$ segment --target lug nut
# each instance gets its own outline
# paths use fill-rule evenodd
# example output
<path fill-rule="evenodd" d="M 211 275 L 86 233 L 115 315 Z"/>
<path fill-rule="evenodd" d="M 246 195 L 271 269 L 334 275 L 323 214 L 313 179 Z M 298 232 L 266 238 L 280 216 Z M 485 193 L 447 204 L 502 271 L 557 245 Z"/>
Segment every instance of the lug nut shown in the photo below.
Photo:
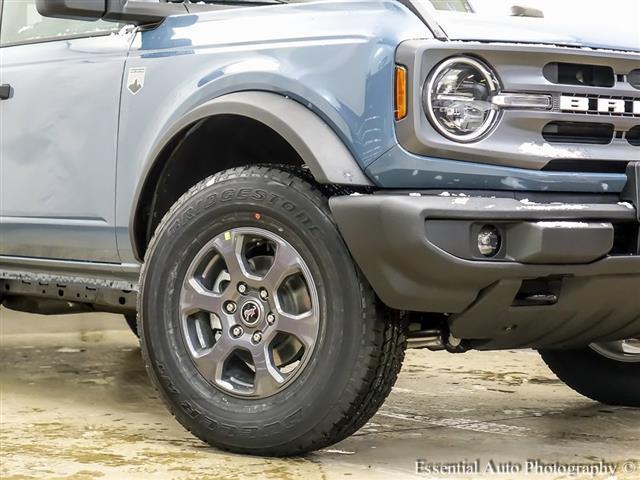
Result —
<path fill-rule="evenodd" d="M 255 343 L 259 343 L 262 339 L 262 333 L 260 332 L 255 332 L 252 337 L 252 341 Z"/>
<path fill-rule="evenodd" d="M 237 304 L 236 306 L 235 302 L 230 301 L 226 303 L 224 308 L 226 312 L 231 314 L 235 313 L 237 309 Z"/>
<path fill-rule="evenodd" d="M 263 300 L 267 300 L 269 297 L 268 291 L 266 289 L 262 288 L 261 290 L 260 288 L 260 298 Z"/>
<path fill-rule="evenodd" d="M 273 325 L 275 322 L 275 315 L 271 313 L 269 313 L 266 318 L 267 322 L 269 325 Z"/>
<path fill-rule="evenodd" d="M 246 284 L 241 282 L 237 285 L 237 289 L 239 293 L 244 294 L 246 293 L 248 288 Z"/>
<path fill-rule="evenodd" d="M 241 326 L 235 326 L 231 328 L 231 333 L 233 337 L 237 338 L 243 335 L 244 332 Z"/>

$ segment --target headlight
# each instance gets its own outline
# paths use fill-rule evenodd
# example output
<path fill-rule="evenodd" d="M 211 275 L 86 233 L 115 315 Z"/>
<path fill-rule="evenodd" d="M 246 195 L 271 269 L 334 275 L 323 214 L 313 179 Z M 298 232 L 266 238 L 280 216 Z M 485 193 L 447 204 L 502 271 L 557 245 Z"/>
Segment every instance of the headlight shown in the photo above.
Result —
<path fill-rule="evenodd" d="M 475 141 L 492 128 L 499 114 L 496 106 L 492 104 L 492 97 L 498 90 L 498 83 L 490 69 L 480 62 L 474 59 L 466 57 L 456 57 L 447 60 L 440 64 L 432 73 L 427 81 L 423 92 L 425 110 L 431 122 L 436 129 L 445 136 L 453 140 L 464 142 Z"/>

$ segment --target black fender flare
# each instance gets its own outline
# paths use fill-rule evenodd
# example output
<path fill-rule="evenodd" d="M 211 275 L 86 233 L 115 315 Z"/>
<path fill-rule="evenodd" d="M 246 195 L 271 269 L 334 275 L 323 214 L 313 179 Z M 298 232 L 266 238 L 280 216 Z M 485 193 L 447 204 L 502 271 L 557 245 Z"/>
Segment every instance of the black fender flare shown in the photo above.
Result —
<path fill-rule="evenodd" d="M 141 197 L 151 172 L 163 151 L 180 132 L 201 120 L 214 116 L 228 114 L 243 116 L 260 122 L 269 127 L 284 138 L 294 149 L 306 164 L 316 181 L 322 184 L 334 184 L 370 187 L 374 185 L 364 172 L 344 143 L 327 123 L 317 114 L 293 99 L 274 93 L 258 91 L 247 91 L 227 94 L 208 101 L 191 110 L 163 132 L 155 146 L 151 151 L 145 163 L 143 174 L 139 180 L 133 200 L 129 224 L 131 243 L 137 258 L 139 254 L 135 239 L 135 222 L 139 212 Z"/>

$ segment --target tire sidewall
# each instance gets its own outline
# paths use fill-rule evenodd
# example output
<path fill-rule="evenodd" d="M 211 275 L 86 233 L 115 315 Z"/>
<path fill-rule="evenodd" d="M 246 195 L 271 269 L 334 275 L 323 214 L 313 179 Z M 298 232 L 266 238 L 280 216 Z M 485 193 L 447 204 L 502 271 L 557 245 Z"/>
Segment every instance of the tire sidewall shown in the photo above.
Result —
<path fill-rule="evenodd" d="M 219 181 L 211 181 L 179 203 L 161 225 L 152 244 L 143 276 L 141 295 L 142 336 L 145 353 L 152 375 L 179 420 L 197 435 L 212 443 L 222 443 L 226 446 L 254 444 L 258 449 L 273 445 L 284 430 L 294 429 L 302 433 L 309 431 L 331 413 L 361 363 L 363 323 L 358 321 L 362 314 L 360 285 L 358 275 L 344 244 L 328 214 L 327 207 L 285 184 L 256 178 L 230 178 Z M 182 333 L 178 311 L 181 285 L 188 266 L 200 248 L 217 235 L 235 227 L 256 227 L 271 231 L 281 236 L 299 252 L 309 269 L 317 287 L 321 322 L 318 339 L 311 357 L 302 372 L 287 388 L 266 399 L 249 399 L 233 397 L 217 389 L 201 376 L 190 358 Z"/>

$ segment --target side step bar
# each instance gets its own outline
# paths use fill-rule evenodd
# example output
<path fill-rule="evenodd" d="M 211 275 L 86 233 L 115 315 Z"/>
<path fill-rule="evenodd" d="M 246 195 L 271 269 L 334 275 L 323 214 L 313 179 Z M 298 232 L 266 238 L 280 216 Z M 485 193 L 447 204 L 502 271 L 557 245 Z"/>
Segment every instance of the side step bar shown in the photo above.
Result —
<path fill-rule="evenodd" d="M 0 302 L 7 308 L 30 313 L 45 314 L 58 314 L 100 311 L 119 313 L 128 313 L 135 312 L 136 306 L 140 265 L 107 264 L 0 256 Z"/>

